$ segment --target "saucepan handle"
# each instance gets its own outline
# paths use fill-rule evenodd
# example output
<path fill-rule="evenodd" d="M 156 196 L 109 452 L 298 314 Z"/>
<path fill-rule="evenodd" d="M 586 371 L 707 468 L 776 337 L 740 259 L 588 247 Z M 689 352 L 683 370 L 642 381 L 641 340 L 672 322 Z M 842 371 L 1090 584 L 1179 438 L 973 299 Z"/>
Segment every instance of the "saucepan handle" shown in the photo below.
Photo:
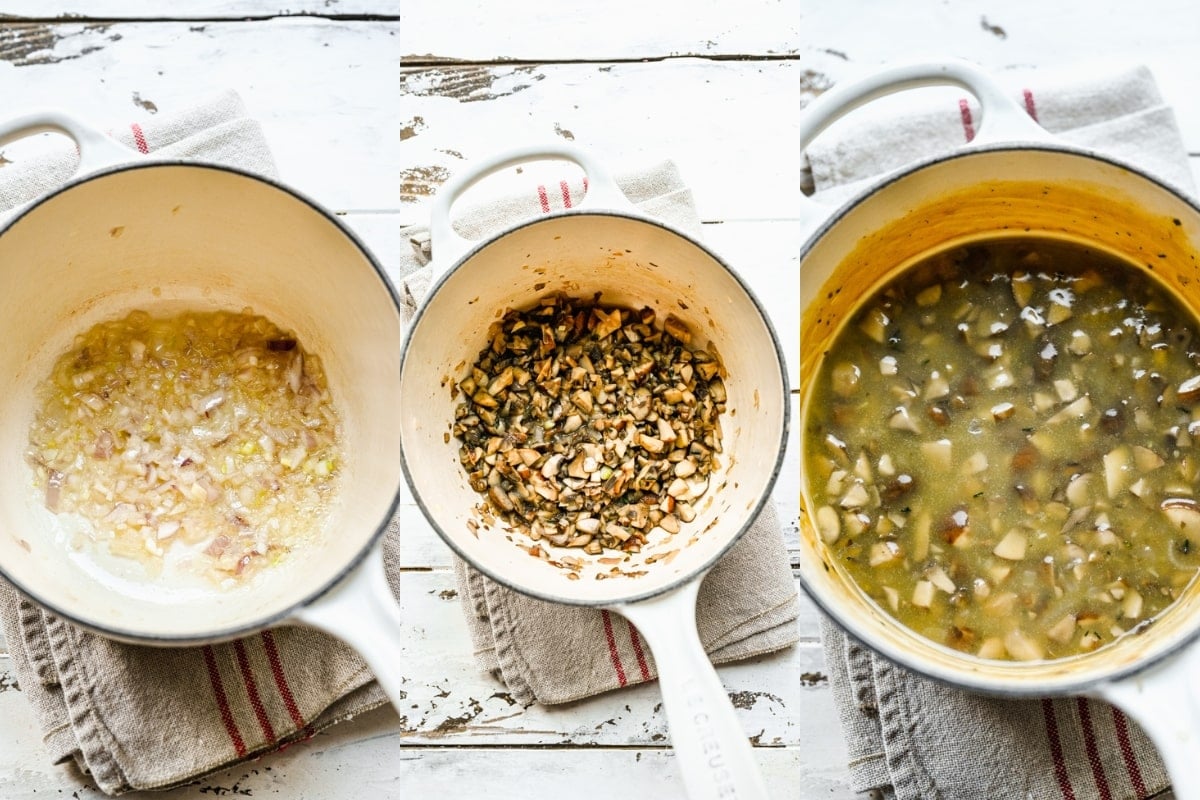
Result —
<path fill-rule="evenodd" d="M 126 147 L 110 137 L 73 116 L 57 109 L 43 109 L 30 112 L 0 123 L 0 146 L 31 135 L 48 131 L 62 133 L 73 139 L 79 150 L 80 158 L 77 173 L 85 173 L 105 167 L 128 162 L 138 155 L 136 151 Z"/>
<path fill-rule="evenodd" d="M 591 153 L 581 148 L 563 144 L 552 143 L 505 151 L 480 161 L 457 174 L 439 189 L 432 203 L 430 232 L 433 257 L 434 280 L 476 244 L 457 233 L 452 225 L 450 215 L 451 208 L 461 195 L 484 178 L 501 170 L 529 162 L 548 160 L 563 160 L 573 162 L 582 168 L 588 181 L 585 197 L 573 207 L 578 208 L 609 208 L 627 211 L 634 209 L 602 162 Z"/>
<path fill-rule="evenodd" d="M 695 617 L 696 603 L 701 578 L 696 578 L 678 589 L 648 600 L 612 608 L 634 623 L 649 645 L 656 665 L 673 747 L 688 797 L 694 800 L 717 800 L 722 797 L 742 800 L 765 800 L 767 793 L 750 743 L 737 718 L 728 695 L 704 650 L 698 634 Z"/>
<path fill-rule="evenodd" d="M 948 59 L 936 61 L 892 65 L 859 79 L 837 84 L 810 102 L 802 111 L 799 128 L 799 141 L 801 153 L 830 125 L 852 111 L 876 99 L 910 89 L 941 85 L 957 86 L 971 93 L 980 103 L 982 114 L 974 137 L 968 146 L 973 147 L 999 142 L 1057 141 L 1054 137 L 1031 118 L 1025 109 L 1000 86 L 988 72 L 966 60 Z M 817 221 L 831 212 L 814 201 L 805 198 L 801 200 L 802 220 Z"/>
<path fill-rule="evenodd" d="M 345 641 L 363 657 L 391 702 L 398 709 L 403 698 L 401 666 L 404 654 L 402 645 L 407 634 L 402 622 L 400 612 L 387 581 L 381 547 L 376 546 L 362 562 L 326 594 L 294 614 L 295 621 L 321 630 Z"/>
<path fill-rule="evenodd" d="M 1138 673 L 1095 689 L 1092 694 L 1118 706 L 1139 723 L 1155 744 L 1171 778 L 1174 795 L 1178 800 L 1200 800 L 1200 665 L 1200 644 L 1194 643 L 1182 651 Z"/>

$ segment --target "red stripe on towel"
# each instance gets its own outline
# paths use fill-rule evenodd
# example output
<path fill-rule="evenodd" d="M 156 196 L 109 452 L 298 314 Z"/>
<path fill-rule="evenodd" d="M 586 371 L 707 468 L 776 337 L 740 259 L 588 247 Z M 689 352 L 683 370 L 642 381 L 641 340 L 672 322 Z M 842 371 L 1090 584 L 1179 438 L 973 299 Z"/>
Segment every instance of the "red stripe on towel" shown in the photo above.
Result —
<path fill-rule="evenodd" d="M 543 185 L 538 185 L 538 195 L 542 212 L 545 213 L 550 213 L 550 206 L 548 194 L 546 187 Z"/>
<path fill-rule="evenodd" d="M 636 629 L 632 623 L 627 621 L 631 644 L 634 651 L 641 676 L 642 681 L 650 681 L 650 674 L 644 651 L 640 641 L 640 637 Z"/>
<path fill-rule="evenodd" d="M 1077 698 L 1077 707 L 1083 732 L 1085 749 L 1099 795 L 1102 800 L 1112 800 L 1112 795 L 1098 750 L 1095 731 L 1092 723 L 1090 703 L 1084 698 Z"/>
<path fill-rule="evenodd" d="M 1034 121 L 1038 121 L 1037 111 L 1032 92 L 1027 88 L 1022 91 L 1026 110 L 1029 115 Z"/>
<path fill-rule="evenodd" d="M 238 664 L 251 706 L 255 714 L 256 719 L 265 737 L 268 746 L 274 744 L 276 738 L 274 730 L 261 699 L 254 676 L 244 644 L 241 640 L 235 640 L 233 644 Z"/>
<path fill-rule="evenodd" d="M 1052 701 L 1048 699 L 1042 699 L 1042 707 L 1048 743 L 1050 748 L 1055 776 L 1064 800 L 1075 800 L 1075 796 L 1066 767 Z"/>
<path fill-rule="evenodd" d="M 291 719 L 298 729 L 303 729 L 310 738 L 315 732 L 306 722 L 299 710 L 287 680 L 273 634 L 270 630 L 264 630 L 261 634 L 265 652 L 271 669 L 274 681 Z"/>
<path fill-rule="evenodd" d="M 564 207 L 568 209 L 572 208 L 572 203 L 570 195 L 570 190 L 567 181 L 563 180 L 560 182 L 560 186 Z"/>
<path fill-rule="evenodd" d="M 137 149 L 143 154 L 148 154 L 150 151 L 143 131 L 141 127 L 137 122 L 130 125 Z"/>
<path fill-rule="evenodd" d="M 1124 764 L 1133 789 L 1138 799 L 1147 797 L 1147 789 L 1129 738 L 1129 732 L 1127 718 L 1117 707 L 1111 707 L 1112 718 Z"/>
<path fill-rule="evenodd" d="M 960 115 L 966 141 L 971 142 L 975 136 L 975 130 L 968 100 L 962 97 L 959 101 Z"/>
<path fill-rule="evenodd" d="M 236 755 L 241 758 L 246 756 L 247 751 L 236 722 L 233 717 L 213 650 L 211 646 L 202 646 L 202 651 L 212 688 L 221 718 L 235 751 Z"/>
<path fill-rule="evenodd" d="M 627 686 L 627 678 L 623 667 L 613 631 L 610 612 L 606 610 L 602 610 L 602 619 L 611 662 L 612 662 L 618 681 L 620 687 Z"/>

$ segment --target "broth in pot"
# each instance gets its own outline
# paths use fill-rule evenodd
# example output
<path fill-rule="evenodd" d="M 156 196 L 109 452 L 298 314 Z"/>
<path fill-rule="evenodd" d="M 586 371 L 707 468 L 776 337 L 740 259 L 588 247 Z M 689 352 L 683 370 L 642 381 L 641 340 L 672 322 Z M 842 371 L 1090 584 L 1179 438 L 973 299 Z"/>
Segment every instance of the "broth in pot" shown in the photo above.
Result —
<path fill-rule="evenodd" d="M 885 612 L 932 641 L 988 659 L 1023 660 L 1055 659 L 1090 652 L 1149 625 L 1183 592 L 1200 566 L 1200 506 L 1195 497 L 1200 449 L 1200 348 L 1196 318 L 1148 273 L 1090 245 L 1058 238 L 995 238 L 944 250 L 917 262 L 871 294 L 834 337 L 815 378 L 806 428 L 805 474 L 816 530 L 848 575 Z"/>

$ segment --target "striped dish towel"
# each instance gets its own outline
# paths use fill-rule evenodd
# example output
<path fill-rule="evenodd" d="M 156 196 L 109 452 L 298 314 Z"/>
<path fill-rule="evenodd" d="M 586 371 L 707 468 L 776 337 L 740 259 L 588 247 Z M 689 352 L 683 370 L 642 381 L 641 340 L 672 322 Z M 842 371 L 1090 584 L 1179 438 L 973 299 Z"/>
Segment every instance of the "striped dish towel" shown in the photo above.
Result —
<path fill-rule="evenodd" d="M 497 676 L 518 703 L 563 703 L 656 678 L 653 656 L 634 626 L 620 617 L 601 610 L 561 605 L 532 599 L 495 583 L 456 559 L 460 591 L 479 667 Z M 701 639 L 714 663 L 734 661 L 789 647 L 798 640 L 798 601 L 776 509 L 769 507 L 709 574 L 700 590 L 696 617 Z M 477 239 L 532 216 L 570 207 L 584 196 L 586 181 L 580 180 L 530 186 L 528 190 L 471 208 L 456 220 L 456 228 L 469 239 Z M 617 176 L 617 184 L 640 210 L 698 238 L 701 226 L 689 192 L 672 163 L 665 162 L 629 175 Z M 430 243 L 426 228 L 409 228 L 403 232 L 413 248 L 402 256 L 403 296 L 411 314 L 425 294 L 430 282 Z"/>
<path fill-rule="evenodd" d="M 178 786 L 206 773 L 313 736 L 319 730 L 382 704 L 386 700 L 359 656 L 332 637 L 304 628 L 279 628 L 229 643 L 195 648 L 134 647 L 85 632 L 29 603 L 0 579 L 0 620 L 21 692 L 32 707 L 50 757 L 56 763 L 73 762 L 107 794 Z M 112 134 L 133 150 L 168 158 L 197 158 L 274 176 L 275 165 L 257 122 L 248 118 L 239 96 L 228 92 L 194 108 L 133 123 Z M 65 139 L 60 150 L 0 167 L 0 212 L 34 198 L 70 177 L 77 157 Z M 395 552 L 396 522 L 388 530 L 385 557 Z M 387 558 L 393 588 L 396 584 L 395 560 Z"/>
<path fill-rule="evenodd" d="M 1119 710 L 1100 701 L 1078 698 L 1012 701 L 979 696 L 923 679 L 871 653 L 826 620 L 821 628 L 827 665 L 849 751 L 852 788 L 876 798 L 980 800 L 1144 800 L 1165 790 L 1170 782 L 1156 752 L 1146 735 Z M 1126 70 L 1052 75 L 1029 71 L 997 75 L 1033 118 L 1068 142 L 1134 163 L 1190 195 L 1194 192 L 1187 156 L 1172 111 L 1163 102 L 1149 70 L 1139 67 Z M 971 141 L 980 112 L 972 100 L 963 99 L 900 116 L 876 114 L 845 134 L 821 136 L 809 150 L 802 186 L 820 198 L 842 199 L 882 173 Z"/>

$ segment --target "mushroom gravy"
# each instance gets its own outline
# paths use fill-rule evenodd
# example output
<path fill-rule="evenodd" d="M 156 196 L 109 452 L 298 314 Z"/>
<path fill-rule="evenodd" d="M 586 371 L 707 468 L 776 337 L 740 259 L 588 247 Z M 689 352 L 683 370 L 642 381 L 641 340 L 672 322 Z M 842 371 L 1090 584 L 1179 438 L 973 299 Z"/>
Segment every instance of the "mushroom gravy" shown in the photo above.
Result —
<path fill-rule="evenodd" d="M 804 479 L 815 528 L 853 581 L 885 611 L 926 638 L 984 658 L 1027 660 L 1065 657 L 1093 650 L 1150 622 L 1178 597 L 1200 566 L 1200 506 L 1195 497 L 1200 464 L 1200 351 L 1196 318 L 1144 271 L 1083 244 L 1031 237 L 998 239 L 946 250 L 916 263 L 871 296 L 841 330 L 822 361 L 808 406 Z"/>

